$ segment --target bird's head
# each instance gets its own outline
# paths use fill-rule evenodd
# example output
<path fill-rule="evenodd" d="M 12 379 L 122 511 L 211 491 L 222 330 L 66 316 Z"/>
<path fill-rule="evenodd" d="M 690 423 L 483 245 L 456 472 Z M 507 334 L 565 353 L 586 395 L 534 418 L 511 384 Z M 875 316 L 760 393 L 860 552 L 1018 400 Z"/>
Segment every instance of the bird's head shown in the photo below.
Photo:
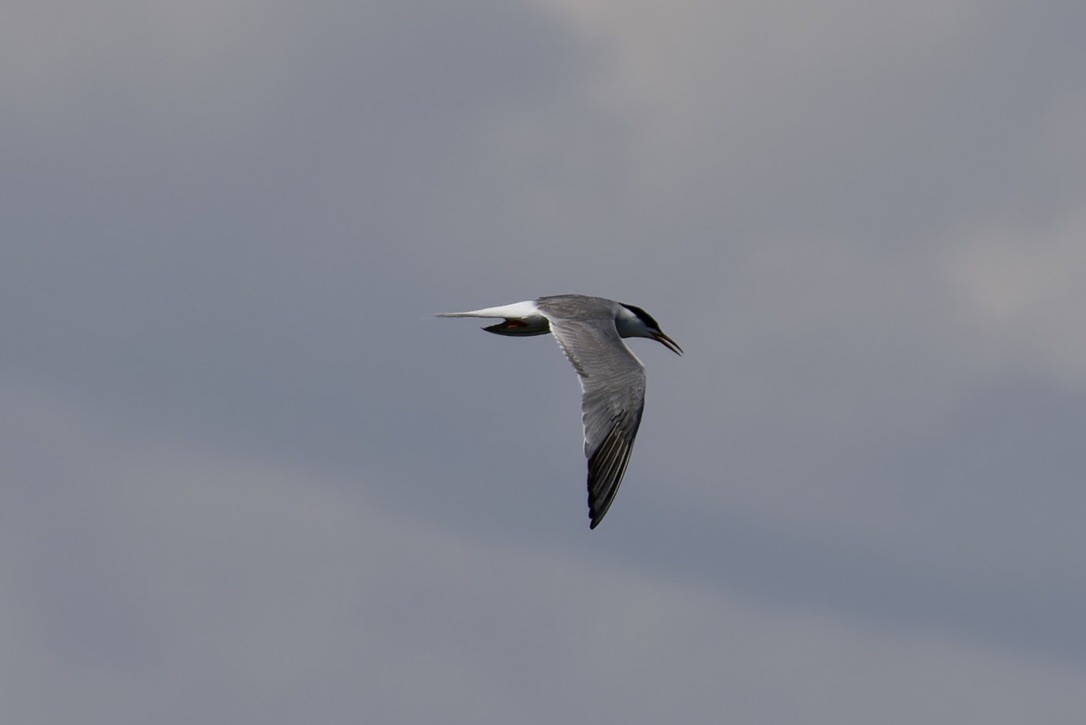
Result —
<path fill-rule="evenodd" d="M 621 303 L 616 318 L 616 326 L 621 337 L 642 337 L 655 340 L 679 355 L 683 353 L 682 348 L 663 332 L 654 318 L 641 308 L 636 306 Z"/>

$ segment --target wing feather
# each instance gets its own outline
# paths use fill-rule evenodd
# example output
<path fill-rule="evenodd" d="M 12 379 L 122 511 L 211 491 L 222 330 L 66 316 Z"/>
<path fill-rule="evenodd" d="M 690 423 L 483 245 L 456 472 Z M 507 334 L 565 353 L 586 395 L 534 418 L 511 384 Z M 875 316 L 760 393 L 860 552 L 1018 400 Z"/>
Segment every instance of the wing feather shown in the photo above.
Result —
<path fill-rule="evenodd" d="M 613 312 L 601 307 L 562 310 L 560 302 L 541 298 L 536 303 L 549 320 L 551 331 L 579 375 L 582 388 L 582 421 L 584 429 L 584 448 L 588 463 L 587 480 L 590 527 L 595 528 L 606 514 L 616 495 L 628 464 L 644 408 L 645 378 L 643 365 L 624 343 L 615 326 Z"/>

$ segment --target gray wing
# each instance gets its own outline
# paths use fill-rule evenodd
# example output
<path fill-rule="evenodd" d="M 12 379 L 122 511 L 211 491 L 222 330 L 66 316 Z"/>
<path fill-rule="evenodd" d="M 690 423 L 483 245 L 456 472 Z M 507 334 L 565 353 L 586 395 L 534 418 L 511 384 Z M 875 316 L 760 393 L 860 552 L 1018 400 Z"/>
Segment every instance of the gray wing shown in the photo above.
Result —
<path fill-rule="evenodd" d="M 621 339 L 612 318 L 576 319 L 557 319 L 550 317 L 550 328 L 566 355 L 577 371 L 582 385 L 582 414 L 585 454 L 588 459 L 588 475 L 587 479 L 590 528 L 595 528 L 607 512 L 618 490 L 628 464 L 644 408 L 645 378 L 643 366 Z"/>

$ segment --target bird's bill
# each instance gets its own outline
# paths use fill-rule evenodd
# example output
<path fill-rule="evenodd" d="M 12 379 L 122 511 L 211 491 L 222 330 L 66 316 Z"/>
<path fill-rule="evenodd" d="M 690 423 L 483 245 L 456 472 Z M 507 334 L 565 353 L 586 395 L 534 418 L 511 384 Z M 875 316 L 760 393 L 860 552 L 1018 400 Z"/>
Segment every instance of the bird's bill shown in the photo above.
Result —
<path fill-rule="evenodd" d="M 662 332 L 653 333 L 652 339 L 656 340 L 672 351 L 679 355 L 683 354 L 682 348 L 668 336 Z"/>

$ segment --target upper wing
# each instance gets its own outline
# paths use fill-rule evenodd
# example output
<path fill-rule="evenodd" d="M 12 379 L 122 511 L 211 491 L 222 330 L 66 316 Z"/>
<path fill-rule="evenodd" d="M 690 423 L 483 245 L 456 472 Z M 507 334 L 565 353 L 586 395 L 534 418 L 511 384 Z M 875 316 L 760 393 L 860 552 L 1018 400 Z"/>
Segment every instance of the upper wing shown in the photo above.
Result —
<path fill-rule="evenodd" d="M 550 318 L 551 331 L 578 373 L 583 390 L 582 407 L 585 453 L 588 459 L 588 500 L 592 529 L 597 526 L 608 510 L 618 490 L 628 463 L 644 407 L 645 377 L 643 366 L 621 339 L 612 318 L 572 319 L 557 318 Z"/>

